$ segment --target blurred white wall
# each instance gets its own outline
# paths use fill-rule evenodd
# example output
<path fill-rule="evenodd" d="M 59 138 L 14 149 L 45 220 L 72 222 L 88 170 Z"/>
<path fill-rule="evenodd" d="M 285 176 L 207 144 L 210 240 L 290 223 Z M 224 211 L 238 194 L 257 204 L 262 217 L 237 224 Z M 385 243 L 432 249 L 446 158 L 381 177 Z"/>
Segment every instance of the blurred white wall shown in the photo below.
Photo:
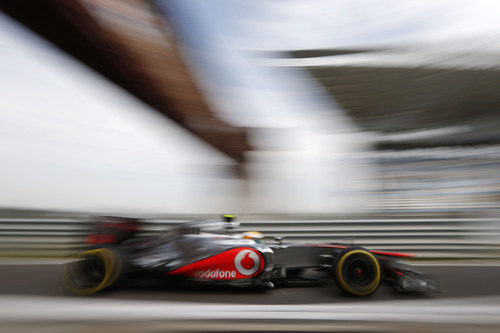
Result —
<path fill-rule="evenodd" d="M 238 125 L 254 127 L 249 140 L 258 150 L 248 153 L 247 179 L 244 183 L 233 175 L 231 160 L 100 76 L 56 49 L 5 16 L 0 15 L 0 148 L 2 159 L 0 167 L 0 206 L 105 211 L 216 213 L 224 212 L 275 213 L 342 212 L 369 210 L 370 174 L 373 165 L 363 154 L 370 149 L 368 142 L 344 114 L 304 73 L 263 67 L 247 58 L 236 71 L 236 77 L 243 83 L 230 89 L 206 86 L 207 98 L 222 116 Z"/>
<path fill-rule="evenodd" d="M 227 120 L 251 128 L 249 140 L 255 150 L 247 153 L 248 188 L 245 207 L 250 212 L 295 213 L 336 213 L 371 211 L 374 207 L 376 198 L 372 196 L 377 185 L 372 180 L 377 169 L 371 153 L 372 138 L 361 132 L 354 123 L 320 86 L 303 69 L 275 68 L 263 66 L 263 60 L 250 58 L 248 64 L 240 63 L 234 71 L 253 72 L 252 76 L 242 75 L 240 79 L 242 87 L 221 87 L 205 84 L 211 96 L 211 101 L 222 115 L 227 115 Z M 209 81 L 207 75 L 200 77 Z"/>
<path fill-rule="evenodd" d="M 0 13 L 0 206 L 92 210 L 118 210 L 193 213 L 204 212 L 238 211 L 240 187 L 231 170 L 231 160 L 125 92 Z"/>
<path fill-rule="evenodd" d="M 314 131 L 305 131 L 295 130 L 286 135 L 290 140 L 289 146 L 278 149 L 273 149 L 268 146 L 266 151 L 256 151 L 249 154 L 250 186 L 252 190 L 251 206 L 254 210 L 275 213 L 327 213 L 336 212 L 340 213 L 368 211 L 372 209 L 373 199 L 370 195 L 371 185 L 369 176 L 374 169 L 372 163 L 363 153 L 367 148 L 364 138 L 360 135 L 350 134 L 320 134 Z M 304 143 L 303 145 L 294 145 L 297 139 Z"/>

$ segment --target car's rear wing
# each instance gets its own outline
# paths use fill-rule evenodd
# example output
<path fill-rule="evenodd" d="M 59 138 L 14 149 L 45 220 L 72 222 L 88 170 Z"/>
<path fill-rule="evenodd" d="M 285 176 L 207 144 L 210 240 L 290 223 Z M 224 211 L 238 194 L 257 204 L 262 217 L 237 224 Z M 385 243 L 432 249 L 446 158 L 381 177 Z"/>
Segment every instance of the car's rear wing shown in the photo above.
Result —
<path fill-rule="evenodd" d="M 137 231 L 139 220 L 134 218 L 128 218 L 112 216 L 102 216 L 98 217 L 95 217 L 93 221 L 94 225 L 92 233 L 86 238 L 86 243 L 91 245 L 113 243 L 120 243 L 133 237 Z"/>

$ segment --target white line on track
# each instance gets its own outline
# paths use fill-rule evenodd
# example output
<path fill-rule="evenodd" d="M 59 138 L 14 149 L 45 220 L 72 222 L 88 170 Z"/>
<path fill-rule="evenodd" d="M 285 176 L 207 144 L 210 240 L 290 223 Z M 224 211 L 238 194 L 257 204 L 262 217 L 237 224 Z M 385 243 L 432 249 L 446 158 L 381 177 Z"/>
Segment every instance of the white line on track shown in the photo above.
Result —
<path fill-rule="evenodd" d="M 500 297 L 457 298 L 453 299 L 392 301 L 298 305 L 258 305 L 151 301 L 121 300 L 37 296 L 0 296 L 0 321 L 41 321 L 96 320 L 237 320 L 289 320 L 312 321 L 316 320 L 339 321 L 411 322 L 470 324 L 500 324 Z"/>
<path fill-rule="evenodd" d="M 69 261 L 67 260 L 69 259 L 51 258 L 36 259 L 10 258 L 4 258 L 0 259 L 0 266 L 3 265 L 57 265 L 61 265 Z"/>

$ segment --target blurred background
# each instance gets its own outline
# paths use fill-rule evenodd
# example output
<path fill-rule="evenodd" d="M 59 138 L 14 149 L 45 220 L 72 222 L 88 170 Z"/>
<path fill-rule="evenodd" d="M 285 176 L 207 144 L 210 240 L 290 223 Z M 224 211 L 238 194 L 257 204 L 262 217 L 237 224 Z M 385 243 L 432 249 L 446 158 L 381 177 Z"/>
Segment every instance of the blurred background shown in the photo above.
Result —
<path fill-rule="evenodd" d="M 366 224 L 306 226 L 296 231 L 285 223 L 269 230 L 302 239 L 356 237 L 363 243 L 387 248 L 443 254 L 483 256 L 499 255 L 498 210 L 500 206 L 500 118 L 497 114 L 500 81 L 498 4 L 489 0 L 480 5 L 470 1 L 371 2 L 321 1 L 311 5 L 308 1 L 134 1 L 130 0 L 32 1 L 3 1 L 0 16 L 1 73 L 0 124 L 2 157 L 0 205 L 4 212 L 0 232 L 6 251 L 14 253 L 36 243 L 50 250 L 69 240 L 59 236 L 82 236 L 72 219 L 95 214 L 113 214 L 177 221 L 229 212 L 265 220 L 272 213 L 275 219 L 340 219 L 354 217 L 377 223 Z M 55 212 L 67 223 L 44 227 Z M 46 218 L 26 225 L 26 213 L 31 218 Z"/>
<path fill-rule="evenodd" d="M 262 230 L 268 238 L 280 234 L 291 240 L 355 242 L 376 249 L 416 252 L 419 259 L 473 259 L 492 262 L 500 258 L 500 108 L 500 4 L 496 1 L 393 1 L 293 0 L 289 1 L 187 0 L 7 0 L 0 2 L 0 257 L 63 257 L 79 249 L 90 227 L 89 218 L 94 215 L 116 215 L 143 218 L 142 237 L 163 231 L 187 219 L 213 217 L 226 212 L 239 214 L 244 230 Z"/>

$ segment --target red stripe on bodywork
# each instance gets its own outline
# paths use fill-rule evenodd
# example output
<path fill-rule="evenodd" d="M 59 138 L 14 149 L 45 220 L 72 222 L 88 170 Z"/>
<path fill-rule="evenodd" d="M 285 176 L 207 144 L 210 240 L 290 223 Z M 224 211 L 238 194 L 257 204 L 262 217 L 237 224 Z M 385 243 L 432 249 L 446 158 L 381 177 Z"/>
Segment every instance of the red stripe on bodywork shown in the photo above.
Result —
<path fill-rule="evenodd" d="M 395 257 L 408 258 L 415 257 L 415 255 L 413 254 L 402 253 L 396 252 L 392 252 L 374 251 L 370 251 L 373 253 L 379 255 Z"/>
<path fill-rule="evenodd" d="M 164 275 L 171 276 L 179 275 L 204 280 L 233 280 L 250 278 L 257 275 L 263 270 L 265 265 L 264 258 L 258 250 L 248 247 L 238 247 L 215 255 L 178 268 Z M 240 272 L 235 265 L 236 256 L 243 251 L 250 251 L 256 254 L 259 262 L 255 262 L 252 258 L 249 258 L 248 253 L 240 262 L 243 269 L 248 270 L 253 268 L 252 264 L 258 266 L 257 270 L 253 274 L 247 275 Z"/>
<path fill-rule="evenodd" d="M 378 255 L 394 257 L 407 258 L 415 257 L 416 256 L 414 254 L 410 254 L 397 252 L 395 252 L 373 251 L 369 250 L 371 252 Z M 346 249 L 347 247 L 348 246 L 332 245 L 323 245 L 315 244 L 317 245 L 305 244 L 301 244 L 296 246 L 305 246 L 318 247 L 333 248 Z"/>

